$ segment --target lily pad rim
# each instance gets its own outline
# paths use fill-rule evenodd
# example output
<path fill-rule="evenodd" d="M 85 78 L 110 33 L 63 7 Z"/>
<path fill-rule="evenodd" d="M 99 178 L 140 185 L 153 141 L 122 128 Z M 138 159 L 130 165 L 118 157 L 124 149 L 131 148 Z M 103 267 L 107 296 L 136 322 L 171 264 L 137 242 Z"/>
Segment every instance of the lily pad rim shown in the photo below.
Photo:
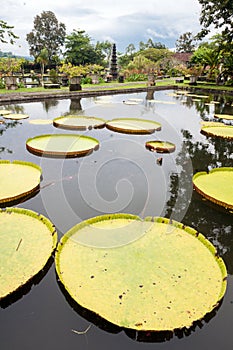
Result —
<path fill-rule="evenodd" d="M 37 185 L 33 188 L 25 192 L 24 192 L 12 197 L 8 197 L 6 198 L 0 199 L 0 203 L 1 205 L 7 203 L 9 203 L 8 204 L 17 202 L 18 200 L 27 197 L 36 192 L 39 190 L 40 186 L 40 178 L 42 174 L 42 170 L 41 167 L 34 163 L 26 161 L 16 160 L 11 161 L 9 160 L 0 160 L 0 165 L 3 164 L 14 164 L 21 165 L 30 166 L 38 170 L 40 174 L 39 180 Z"/>
<path fill-rule="evenodd" d="M 26 286 L 33 284 L 37 277 L 38 276 L 43 272 L 49 262 L 52 258 L 57 246 L 58 242 L 58 236 L 57 231 L 55 227 L 51 221 L 46 217 L 45 216 L 34 211 L 29 209 L 15 207 L 11 207 L 11 208 L 8 207 L 3 209 L 0 208 L 0 216 L 2 212 L 3 213 L 7 213 L 9 214 L 13 213 L 19 215 L 26 215 L 33 218 L 38 220 L 43 223 L 51 234 L 52 242 L 52 246 L 50 254 L 48 257 L 47 261 L 43 265 L 40 270 L 39 270 L 33 275 L 24 283 L 18 286 L 18 288 L 17 288 L 1 298 L 0 299 L 0 303 L 4 305 L 6 304 L 7 306 L 11 304 L 12 300 L 11 299 L 12 295 L 17 296 L 16 300 L 21 297 L 22 297 L 21 294 L 18 298 L 18 292 L 19 294 L 21 290 L 23 291 Z M 24 291 L 23 294 L 25 294 Z"/>
<path fill-rule="evenodd" d="M 225 208 L 226 209 L 233 209 L 233 204 L 229 204 L 212 197 L 208 195 L 203 191 L 195 184 L 195 180 L 199 177 L 204 175 L 208 175 L 212 173 L 217 172 L 224 171 L 233 172 L 233 167 L 221 167 L 217 168 L 214 168 L 209 171 L 209 174 L 205 171 L 200 171 L 193 175 L 193 186 L 196 191 L 205 198 L 216 204 L 217 204 Z"/>
<path fill-rule="evenodd" d="M 171 153 L 175 151 L 176 147 L 177 146 L 173 143 L 169 141 L 153 140 L 149 140 L 151 141 L 146 141 L 145 146 L 147 148 L 150 150 L 155 151 L 158 153 Z M 164 143 L 169 145 L 172 147 L 160 146 L 159 145 L 160 144 L 161 144 Z M 156 147 L 150 145 L 150 143 L 158 143 L 158 147 L 157 145 Z"/>
<path fill-rule="evenodd" d="M 129 133 L 136 134 L 145 134 L 152 133 L 155 131 L 160 131 L 162 127 L 162 124 L 159 122 L 151 120 L 139 118 L 131 118 L 124 117 L 120 118 L 115 118 L 111 120 L 107 120 L 106 123 L 106 127 L 111 130 L 123 133 L 131 134 Z M 125 122 L 123 121 L 141 122 L 145 122 L 154 126 L 152 127 L 137 129 L 131 129 L 129 125 L 129 127 L 120 127 L 113 125 L 111 125 L 111 122 Z"/>
<path fill-rule="evenodd" d="M 214 246 L 204 235 L 193 228 L 175 220 L 171 220 L 167 218 L 163 217 L 152 217 L 150 216 L 143 219 L 136 215 L 130 214 L 120 213 L 115 214 L 106 214 L 90 218 L 79 223 L 74 226 L 64 234 L 58 243 L 55 255 L 55 267 L 60 280 L 64 286 L 69 293 L 65 283 L 63 283 L 63 277 L 60 271 L 60 266 L 59 262 L 60 254 L 64 245 L 70 237 L 74 234 L 80 229 L 88 225 L 98 222 L 111 219 L 128 219 L 155 223 L 155 222 L 168 225 L 168 224 L 176 228 L 178 228 L 195 237 L 207 248 L 214 258 L 219 267 L 222 274 L 222 287 L 218 299 L 216 306 L 214 308 L 218 306 L 220 302 L 223 298 L 225 294 L 227 285 L 227 271 L 226 266 L 222 258 L 218 256 L 216 248 Z M 101 249 L 100 247 L 95 249 Z M 107 248 L 110 249 L 115 249 L 113 248 Z"/>
<path fill-rule="evenodd" d="M 210 125 L 202 126 L 201 129 L 201 133 L 207 136 L 213 137 L 217 137 L 231 140 L 232 138 L 233 140 L 233 136 L 225 135 L 220 135 L 213 133 L 215 132 L 208 131 L 208 129 L 213 128 L 213 130 L 218 128 L 229 129 L 233 129 L 233 127 L 232 125 L 228 125 L 224 124 L 225 125 Z"/>
<path fill-rule="evenodd" d="M 94 129 L 96 129 L 104 127 L 106 123 L 106 121 L 105 119 L 93 116 L 72 115 L 66 115 L 68 116 L 63 116 L 57 117 L 53 119 L 53 125 L 56 127 L 66 129 L 75 130 L 85 130 L 89 127 L 87 126 L 77 125 L 77 126 L 59 123 L 60 120 L 67 118 L 73 119 L 78 118 L 83 118 L 87 120 L 90 119 L 94 119 L 97 121 L 102 122 L 93 126 Z"/>
<path fill-rule="evenodd" d="M 95 138 L 90 136 L 75 134 L 66 134 L 60 133 L 62 134 L 43 134 L 35 136 L 26 140 L 26 147 L 28 151 L 34 154 L 41 156 L 46 156 L 71 157 L 82 156 L 87 154 L 90 152 L 99 148 L 100 142 Z M 31 141 L 39 138 L 50 137 L 55 137 L 73 137 L 77 138 L 88 139 L 94 142 L 95 142 L 95 146 L 91 148 L 85 150 L 79 151 L 64 152 L 50 151 L 46 151 L 39 149 L 38 149 L 27 144 Z"/>

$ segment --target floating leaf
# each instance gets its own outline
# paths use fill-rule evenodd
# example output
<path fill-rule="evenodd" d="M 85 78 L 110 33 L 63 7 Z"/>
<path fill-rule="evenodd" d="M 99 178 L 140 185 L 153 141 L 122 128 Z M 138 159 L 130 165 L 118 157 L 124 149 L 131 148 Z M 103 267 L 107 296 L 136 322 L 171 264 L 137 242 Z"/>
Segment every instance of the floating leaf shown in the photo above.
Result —
<path fill-rule="evenodd" d="M 225 126 L 203 126 L 201 129 L 201 133 L 208 136 L 215 137 L 219 137 L 229 139 L 233 139 L 233 126 L 223 125 Z"/>
<path fill-rule="evenodd" d="M 203 98 L 201 99 L 205 98 L 209 98 L 209 96 L 208 95 L 204 95 L 192 94 L 187 94 L 187 97 L 190 97 Z"/>
<path fill-rule="evenodd" d="M 216 118 L 220 118 L 228 120 L 233 120 L 233 115 L 225 114 L 215 114 L 214 117 Z"/>
<path fill-rule="evenodd" d="M 211 121 L 201 121 L 201 123 L 202 127 L 207 126 L 224 126 L 225 124 L 221 122 Z"/>
<path fill-rule="evenodd" d="M 215 203 L 228 209 L 233 209 L 233 168 L 229 167 L 223 167 L 219 168 L 216 168 L 209 171 L 209 173 L 205 172 L 200 172 L 196 173 L 193 177 L 193 181 L 194 187 L 198 193 L 199 193 L 207 199 Z"/>
<path fill-rule="evenodd" d="M 29 120 L 30 125 L 31 124 L 40 125 L 48 125 L 53 123 L 53 120 L 49 119 L 32 119 L 34 120 Z"/>
<path fill-rule="evenodd" d="M 22 114 L 18 113 L 14 114 L 13 113 L 11 114 L 4 115 L 2 116 L 6 119 L 17 120 L 26 119 L 30 117 L 26 114 Z"/>
<path fill-rule="evenodd" d="M 1 109 L 0 111 L 0 115 L 3 116 L 8 115 L 12 113 L 13 112 L 5 109 Z"/>
<path fill-rule="evenodd" d="M 57 243 L 57 234 L 55 228 L 49 220 L 43 216 L 29 210 L 17 208 L 9 208 L 5 210 L 0 210 L 0 237 L 1 241 L 0 250 L 0 300 L 23 286 L 44 268 L 48 260 L 55 248 Z"/>
<path fill-rule="evenodd" d="M 68 116 L 64 116 L 56 118 L 53 121 L 53 125 L 60 128 L 65 129 L 69 129 L 84 130 L 94 128 L 101 128 L 105 126 L 105 120 L 100 118 L 83 116 L 69 115 Z"/>
<path fill-rule="evenodd" d="M 30 162 L 16 161 L 11 162 L 7 160 L 0 160 L 0 204 L 2 205 L 4 204 L 9 205 L 9 203 L 15 201 L 20 200 L 35 193 L 39 188 L 40 185 L 41 169 L 38 165 Z"/>
<path fill-rule="evenodd" d="M 138 105 L 139 103 L 139 102 L 131 100 L 127 100 L 122 102 L 125 104 L 130 105 Z"/>
<path fill-rule="evenodd" d="M 176 147 L 175 146 L 173 143 L 165 141 L 147 141 L 145 145 L 149 150 L 155 151 L 159 153 L 169 153 L 174 152 Z"/>
<path fill-rule="evenodd" d="M 161 130 L 161 125 L 160 123 L 149 120 L 132 118 L 119 118 L 108 121 L 106 124 L 106 127 L 111 130 L 123 133 L 142 134 L 148 134 L 152 133 L 156 130 Z"/>
<path fill-rule="evenodd" d="M 29 151 L 34 154 L 41 156 L 64 157 L 73 157 L 84 156 L 91 152 L 99 147 L 99 141 L 96 139 L 91 137 L 73 134 L 50 134 L 48 135 L 42 135 L 31 138 L 26 141 L 26 146 Z"/>
<path fill-rule="evenodd" d="M 108 321 L 121 327 L 144 331 L 167 331 L 185 327 L 190 328 L 195 321 L 199 320 L 215 308 L 223 297 L 226 289 L 226 279 L 227 273 L 223 260 L 217 256 L 215 248 L 211 243 L 195 230 L 180 223 L 163 218 L 157 218 L 142 220 L 139 217 L 127 214 L 112 214 L 93 218 L 82 222 L 75 226 L 64 235 L 59 243 L 55 258 L 56 268 L 59 278 L 66 290 L 75 301 L 84 308 L 90 310 Z"/>

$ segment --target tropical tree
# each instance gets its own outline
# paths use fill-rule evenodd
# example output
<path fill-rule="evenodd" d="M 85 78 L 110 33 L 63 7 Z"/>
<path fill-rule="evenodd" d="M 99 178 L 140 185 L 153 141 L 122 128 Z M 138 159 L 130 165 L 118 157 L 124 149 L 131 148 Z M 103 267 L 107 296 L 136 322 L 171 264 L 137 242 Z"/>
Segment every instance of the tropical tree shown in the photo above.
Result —
<path fill-rule="evenodd" d="M 0 59 L 0 72 L 7 75 L 10 75 L 15 72 L 19 72 L 20 71 L 22 66 L 25 61 L 25 59 L 21 58 L 14 58 L 6 57 L 8 58 L 3 57 L 1 58 Z"/>
<path fill-rule="evenodd" d="M 40 53 L 37 57 L 36 61 L 39 63 L 40 63 L 41 67 L 41 82 L 42 86 L 44 85 L 43 81 L 44 75 L 45 65 L 48 64 L 49 60 L 49 56 L 47 48 L 43 48 Z"/>
<path fill-rule="evenodd" d="M 109 64 L 111 56 L 112 47 L 112 43 L 110 41 L 106 40 L 107 41 L 101 42 L 97 41 L 96 46 L 95 44 L 95 49 L 97 56 L 102 58 L 102 60 L 101 64 L 105 65 L 106 67 Z"/>
<path fill-rule="evenodd" d="M 194 40 L 195 40 L 193 35 L 191 32 L 187 32 L 182 34 L 181 34 L 179 38 L 177 39 L 176 44 L 176 51 L 179 52 L 183 52 L 181 53 L 188 52 L 193 52 L 195 49 L 195 45 Z"/>
<path fill-rule="evenodd" d="M 73 31 L 70 35 L 66 36 L 65 43 L 65 54 L 64 52 L 65 61 L 70 63 L 73 65 L 82 65 L 94 63 L 98 64 L 101 63 L 102 56 L 101 53 L 96 51 L 94 45 L 91 44 L 91 39 L 87 33 L 83 30 L 73 30 Z"/>
<path fill-rule="evenodd" d="M 141 41 L 139 43 L 139 51 L 142 51 L 150 48 L 161 49 L 166 49 L 166 46 L 163 44 L 159 42 L 153 42 L 153 41 L 150 37 L 146 43 L 145 43 Z"/>
<path fill-rule="evenodd" d="M 200 23 L 203 27 L 198 36 L 202 38 L 207 35 L 210 31 L 211 26 L 217 29 L 222 29 L 222 33 L 228 42 L 231 42 L 233 38 L 233 4 L 232 0 L 225 0 L 221 1 L 217 0 L 198 0 L 202 7 L 200 17 Z"/>
<path fill-rule="evenodd" d="M 143 51 L 139 51 L 139 53 L 137 53 L 142 55 L 151 61 L 156 62 L 161 59 L 165 58 L 166 57 L 170 57 L 174 54 L 172 52 L 167 49 L 147 48 L 149 49 L 147 49 Z"/>
<path fill-rule="evenodd" d="M 8 40 L 10 44 L 14 44 L 15 40 L 16 39 L 20 38 L 14 34 L 12 30 L 14 27 L 7 24 L 8 23 L 0 19 L 0 42 L 3 43 L 8 43 Z"/>
<path fill-rule="evenodd" d="M 30 50 L 30 54 L 36 59 L 40 54 L 43 49 L 47 49 L 49 63 L 52 63 L 54 58 L 61 53 L 61 48 L 64 43 L 66 33 L 66 29 L 65 24 L 59 23 L 54 13 L 50 11 L 42 11 L 41 15 L 37 15 L 34 19 L 34 27 L 32 31 L 26 35 L 26 39 L 29 45 Z"/>

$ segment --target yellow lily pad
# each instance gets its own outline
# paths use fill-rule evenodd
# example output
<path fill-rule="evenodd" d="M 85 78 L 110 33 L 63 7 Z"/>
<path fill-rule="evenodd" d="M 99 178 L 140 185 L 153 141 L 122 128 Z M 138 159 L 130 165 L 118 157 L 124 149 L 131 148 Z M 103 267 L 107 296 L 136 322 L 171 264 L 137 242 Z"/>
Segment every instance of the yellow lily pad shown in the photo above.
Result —
<path fill-rule="evenodd" d="M 207 136 L 224 138 L 227 139 L 233 139 L 233 126 L 230 126 L 226 125 L 222 126 L 218 125 L 219 126 L 203 126 L 201 129 L 201 133 Z"/>
<path fill-rule="evenodd" d="M 53 120 L 49 119 L 32 119 L 34 120 L 29 120 L 30 125 L 31 124 L 40 125 L 48 125 L 53 123 Z"/>
<path fill-rule="evenodd" d="M 43 216 L 29 210 L 18 208 L 9 208 L 5 210 L 0 210 L 0 238 L 2 243 L 0 246 L 0 300 L 8 296 L 23 286 L 44 268 L 55 248 L 57 243 L 57 234 L 55 228 L 49 220 Z"/>
<path fill-rule="evenodd" d="M 7 110 L 5 109 L 1 109 L 0 111 L 0 115 L 3 116 L 7 115 L 12 114 L 12 111 Z"/>
<path fill-rule="evenodd" d="M 15 113 L 15 114 L 13 113 L 11 114 L 7 114 L 2 116 L 6 119 L 17 120 L 26 119 L 30 117 L 26 114 Z"/>
<path fill-rule="evenodd" d="M 15 161 L 11 162 L 7 160 L 0 160 L 0 204 L 8 205 L 12 202 L 19 200 L 22 200 L 29 196 L 38 191 L 40 185 L 41 169 L 38 165 L 30 162 L 19 161 Z"/>
<path fill-rule="evenodd" d="M 220 118 L 228 120 L 233 120 L 233 115 L 227 114 L 215 114 L 214 117 L 216 118 Z"/>
<path fill-rule="evenodd" d="M 105 120 L 100 118 L 84 116 L 70 115 L 66 116 L 64 116 L 56 118 L 53 120 L 53 125 L 56 127 L 64 129 L 69 129 L 74 130 L 72 129 L 81 130 L 85 130 L 93 128 L 101 128 L 105 126 Z"/>
<path fill-rule="evenodd" d="M 145 145 L 149 150 L 155 151 L 159 153 L 169 153 L 174 152 L 176 147 L 173 143 L 166 141 L 160 141 L 154 140 L 156 141 L 147 141 Z"/>
<path fill-rule="evenodd" d="M 227 209 L 233 209 L 233 168 L 229 167 L 223 167 L 219 168 L 212 169 L 209 173 L 205 172 L 200 172 L 196 173 L 193 177 L 193 181 L 194 187 L 198 193 L 199 193 L 204 197 L 212 202 L 217 204 Z"/>
<path fill-rule="evenodd" d="M 28 151 L 32 153 L 40 156 L 63 157 L 75 157 L 84 156 L 90 153 L 94 150 L 98 149 L 99 145 L 99 141 L 96 139 L 91 137 L 73 134 L 48 134 L 46 135 L 41 135 L 31 138 L 26 141 L 26 147 Z"/>
<path fill-rule="evenodd" d="M 94 218 L 84 221 L 70 229 L 62 238 L 58 246 L 55 258 L 56 270 L 60 280 L 66 290 L 78 304 L 110 322 L 121 327 L 142 331 L 172 331 L 176 329 L 188 328 L 192 326 L 194 322 L 201 319 L 218 305 L 226 290 L 226 268 L 222 259 L 217 256 L 215 248 L 204 236 L 193 229 L 177 222 L 170 223 L 169 219 L 161 218 L 150 218 L 143 220 L 136 216 L 125 214 L 112 214 Z"/>
<path fill-rule="evenodd" d="M 119 132 L 123 133 L 140 134 L 148 134 L 152 133 L 157 130 L 161 130 L 161 125 L 160 123 L 149 120 L 133 118 L 118 118 L 108 121 L 107 120 L 106 126 L 108 129 Z"/>

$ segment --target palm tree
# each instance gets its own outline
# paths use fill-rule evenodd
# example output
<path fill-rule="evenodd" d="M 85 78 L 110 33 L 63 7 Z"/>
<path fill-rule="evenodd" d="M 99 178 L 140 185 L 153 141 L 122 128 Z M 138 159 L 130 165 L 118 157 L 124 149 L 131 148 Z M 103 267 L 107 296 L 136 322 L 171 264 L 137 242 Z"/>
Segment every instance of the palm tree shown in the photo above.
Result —
<path fill-rule="evenodd" d="M 43 78 L 44 76 L 45 65 L 48 64 L 49 60 L 48 50 L 45 48 L 43 48 L 40 52 L 40 53 L 36 60 L 39 64 L 40 62 L 41 68 L 41 85 L 44 86 Z"/>

